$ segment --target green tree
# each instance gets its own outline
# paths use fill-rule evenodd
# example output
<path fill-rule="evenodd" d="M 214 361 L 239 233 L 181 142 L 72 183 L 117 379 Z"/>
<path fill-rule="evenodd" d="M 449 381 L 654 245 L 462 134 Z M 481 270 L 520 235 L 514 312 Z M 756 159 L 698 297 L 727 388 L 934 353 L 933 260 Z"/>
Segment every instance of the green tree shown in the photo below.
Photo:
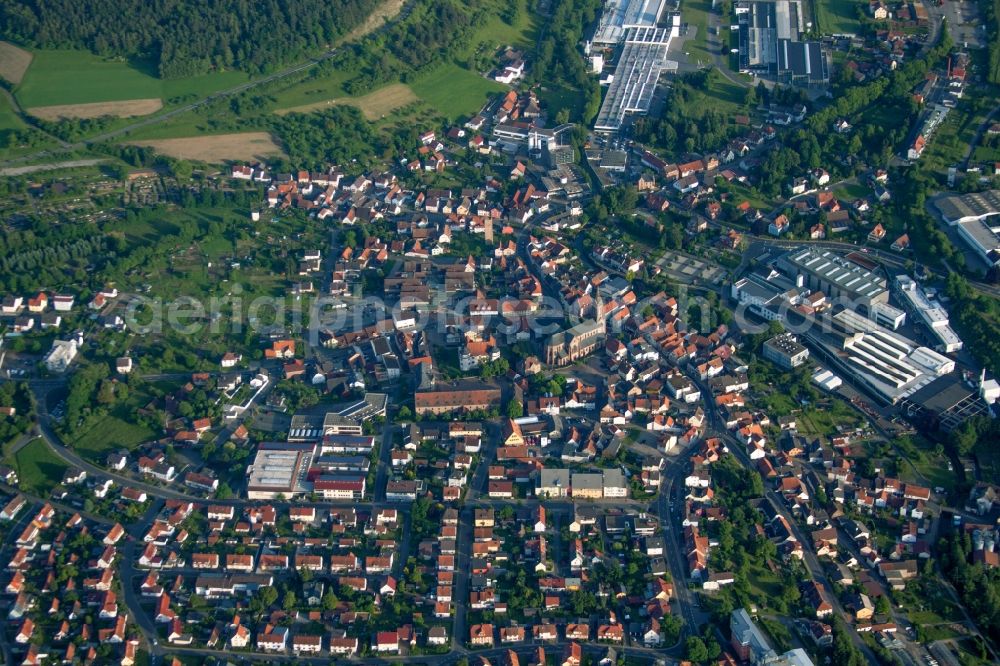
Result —
<path fill-rule="evenodd" d="M 875 611 L 879 616 L 888 616 L 891 612 L 891 605 L 886 595 L 882 595 L 876 598 Z"/>
<path fill-rule="evenodd" d="M 523 414 L 523 404 L 518 400 L 512 399 L 508 402 L 507 409 L 507 415 L 512 419 L 520 418 Z"/>
<path fill-rule="evenodd" d="M 709 660 L 709 651 L 703 640 L 699 637 L 695 636 L 690 636 L 685 642 L 685 654 L 687 659 L 696 663 L 703 663 Z"/>
<path fill-rule="evenodd" d="M 250 608 L 253 612 L 260 613 L 271 607 L 278 600 L 278 590 L 272 586 L 262 586 L 256 592 L 250 602 Z"/>

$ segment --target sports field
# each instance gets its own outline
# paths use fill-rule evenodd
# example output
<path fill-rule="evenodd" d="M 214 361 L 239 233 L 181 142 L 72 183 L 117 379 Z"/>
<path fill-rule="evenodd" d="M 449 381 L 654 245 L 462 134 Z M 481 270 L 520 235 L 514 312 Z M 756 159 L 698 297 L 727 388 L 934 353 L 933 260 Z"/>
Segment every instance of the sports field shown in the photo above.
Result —
<path fill-rule="evenodd" d="M 157 152 L 175 158 L 217 163 L 226 160 L 251 160 L 283 155 L 283 151 L 270 134 L 265 132 L 247 132 L 239 133 L 166 139 L 136 142 L 135 144 L 153 148 Z"/>

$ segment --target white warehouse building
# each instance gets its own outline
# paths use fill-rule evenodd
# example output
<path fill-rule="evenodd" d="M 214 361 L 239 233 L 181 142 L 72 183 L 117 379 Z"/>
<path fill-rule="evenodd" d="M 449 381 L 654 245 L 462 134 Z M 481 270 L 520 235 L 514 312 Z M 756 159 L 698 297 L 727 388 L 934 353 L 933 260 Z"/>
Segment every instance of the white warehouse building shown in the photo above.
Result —
<path fill-rule="evenodd" d="M 950 326 L 948 313 L 939 302 L 928 297 L 920 286 L 912 279 L 905 275 L 896 275 L 895 280 L 896 288 L 900 299 L 908 309 L 912 311 L 938 341 L 935 347 L 939 352 L 952 353 L 962 350 L 963 342 Z"/>

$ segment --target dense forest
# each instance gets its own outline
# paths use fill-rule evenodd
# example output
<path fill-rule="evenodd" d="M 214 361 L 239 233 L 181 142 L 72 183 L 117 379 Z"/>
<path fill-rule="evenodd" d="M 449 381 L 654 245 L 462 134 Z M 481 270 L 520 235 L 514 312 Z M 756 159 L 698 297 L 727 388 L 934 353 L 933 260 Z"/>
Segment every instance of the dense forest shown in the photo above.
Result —
<path fill-rule="evenodd" d="M 1000 639 L 1000 569 L 989 567 L 983 564 L 970 564 L 969 560 L 973 547 L 969 533 L 956 533 L 938 543 L 942 566 L 948 578 L 957 589 L 966 608 L 983 633 L 993 641 Z"/>
<path fill-rule="evenodd" d="M 638 142 L 666 151 L 674 160 L 684 153 L 711 152 L 720 149 L 726 141 L 747 130 L 730 123 L 732 112 L 715 104 L 714 99 L 705 91 L 722 77 L 714 68 L 708 70 L 689 73 L 675 80 L 668 91 L 668 100 L 660 117 L 646 116 L 637 119 L 634 126 L 634 136 Z M 743 100 L 747 113 L 759 103 L 765 101 L 756 88 L 748 88 Z M 796 102 L 800 101 L 798 91 L 787 91 Z M 775 94 L 787 94 L 778 89 Z"/>
<path fill-rule="evenodd" d="M 361 22 L 371 10 L 373 0 L 301 0 L 294 2 L 279 0 L 161 0 L 155 3 L 139 0 L 7 0 L 0 4 L 0 35 L 15 42 L 41 48 L 82 48 L 103 56 L 113 56 L 150 61 L 162 78 L 178 78 L 205 73 L 215 69 L 238 68 L 251 73 L 265 72 L 323 48 Z"/>
<path fill-rule="evenodd" d="M 948 273 L 946 292 L 952 303 L 950 308 L 952 319 L 965 342 L 966 347 L 976 359 L 993 375 L 1000 376 L 1000 341 L 996 333 L 1000 324 L 1000 301 L 975 291 L 968 285 L 967 281 L 956 273 Z"/>

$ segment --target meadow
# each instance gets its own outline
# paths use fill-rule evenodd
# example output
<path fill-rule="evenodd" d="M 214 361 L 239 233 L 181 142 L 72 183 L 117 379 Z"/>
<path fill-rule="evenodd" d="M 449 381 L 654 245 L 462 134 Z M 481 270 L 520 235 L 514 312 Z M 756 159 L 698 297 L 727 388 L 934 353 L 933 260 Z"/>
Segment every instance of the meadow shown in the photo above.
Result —
<path fill-rule="evenodd" d="M 450 120 L 474 113 L 480 109 L 490 95 L 506 90 L 506 86 L 497 83 L 456 65 L 448 64 L 437 68 L 415 79 L 410 85 L 414 93 L 426 102 L 441 115 Z"/>
<path fill-rule="evenodd" d="M 858 10 L 867 8 L 867 3 L 863 4 L 854 0 L 813 0 L 810 6 L 814 8 L 817 15 L 814 20 L 818 23 L 819 30 L 824 34 L 861 34 L 861 24 L 858 18 Z"/>
<path fill-rule="evenodd" d="M 0 94 L 0 131 L 7 130 L 19 130 L 24 128 L 23 122 L 11 106 L 7 97 Z"/>
<path fill-rule="evenodd" d="M 133 100 L 160 99 L 164 104 L 179 103 L 193 96 L 198 97 L 248 81 L 248 74 L 234 71 L 221 72 L 175 80 L 164 80 L 157 77 L 141 63 L 131 63 L 118 59 L 103 58 L 87 52 L 71 50 L 36 50 L 21 82 L 15 89 L 18 100 L 25 108 Z"/>
<path fill-rule="evenodd" d="M 291 113 L 305 113 L 325 109 L 335 104 L 349 104 L 358 108 L 368 121 L 377 121 L 396 110 L 419 100 L 409 87 L 401 83 L 396 83 L 384 87 L 359 97 L 338 97 L 275 111 L 280 115 Z"/>
<path fill-rule="evenodd" d="M 9 458 L 7 462 L 18 474 L 19 486 L 24 490 L 42 497 L 47 497 L 49 492 L 59 483 L 68 466 L 60 459 L 55 454 L 40 437 L 31 441 Z"/>

